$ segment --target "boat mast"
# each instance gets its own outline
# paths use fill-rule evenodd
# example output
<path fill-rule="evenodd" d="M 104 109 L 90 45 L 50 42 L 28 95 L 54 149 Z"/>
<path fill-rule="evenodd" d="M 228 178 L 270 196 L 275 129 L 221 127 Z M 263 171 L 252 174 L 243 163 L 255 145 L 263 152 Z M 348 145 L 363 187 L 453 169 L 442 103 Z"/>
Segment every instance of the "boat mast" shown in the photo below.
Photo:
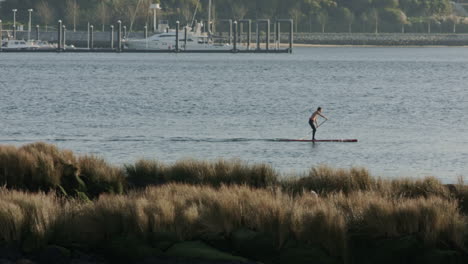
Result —
<path fill-rule="evenodd" d="M 208 32 L 210 35 L 211 31 L 211 8 L 212 0 L 209 0 L 208 9 Z"/>

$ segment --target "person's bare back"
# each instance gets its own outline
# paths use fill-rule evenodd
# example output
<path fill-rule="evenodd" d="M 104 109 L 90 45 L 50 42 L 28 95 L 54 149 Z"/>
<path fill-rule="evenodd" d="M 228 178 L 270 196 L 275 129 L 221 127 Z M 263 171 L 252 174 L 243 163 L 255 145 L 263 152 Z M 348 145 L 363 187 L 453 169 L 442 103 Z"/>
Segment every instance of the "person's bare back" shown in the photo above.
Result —
<path fill-rule="evenodd" d="M 319 107 L 312 115 L 310 118 L 310 120 L 311 120 L 316 123 L 317 121 L 317 117 L 320 116 L 326 119 L 328 119 L 322 114 L 321 113 L 322 109 Z"/>

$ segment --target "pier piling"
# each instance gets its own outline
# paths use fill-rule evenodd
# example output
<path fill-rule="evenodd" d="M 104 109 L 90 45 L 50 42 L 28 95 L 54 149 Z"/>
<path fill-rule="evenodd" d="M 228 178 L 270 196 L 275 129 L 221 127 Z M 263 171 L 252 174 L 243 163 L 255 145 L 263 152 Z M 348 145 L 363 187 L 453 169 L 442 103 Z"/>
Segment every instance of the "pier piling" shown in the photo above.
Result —
<path fill-rule="evenodd" d="M 176 36 L 175 51 L 176 53 L 179 52 L 179 26 L 180 22 L 178 21 L 176 21 Z"/>
<path fill-rule="evenodd" d="M 187 30 L 188 32 L 187 26 L 185 26 L 184 29 L 184 51 L 188 50 L 187 49 L 187 42 L 188 34 Z"/>
<path fill-rule="evenodd" d="M 270 20 L 268 19 L 260 19 L 256 21 L 257 39 L 257 50 L 260 50 L 260 26 L 261 24 L 265 24 L 266 26 L 266 48 L 267 52 L 269 50 L 270 32 Z"/>
<path fill-rule="evenodd" d="M 66 47 L 66 27 L 64 24 L 62 27 L 63 36 L 62 38 L 63 42 L 62 46 L 65 51 Z"/>
<path fill-rule="evenodd" d="M 87 26 L 87 48 L 89 51 L 90 47 L 90 41 L 89 37 L 90 37 L 89 31 L 90 27 L 90 23 L 88 21 Z"/>
<path fill-rule="evenodd" d="M 110 40 L 110 44 L 112 51 L 114 48 L 114 26 L 112 25 L 110 25 L 111 32 L 109 33 L 111 33 Z"/>
<path fill-rule="evenodd" d="M 238 33 L 238 44 L 241 44 L 243 31 L 243 24 L 239 22 L 238 23 L 238 31 L 237 29 Z"/>
<path fill-rule="evenodd" d="M 238 23 L 237 21 L 234 21 L 233 26 L 234 37 L 233 46 L 233 52 L 236 53 L 237 53 L 237 33 L 238 27 L 237 29 Z"/>
<path fill-rule="evenodd" d="M 233 23 L 232 19 L 229 19 L 228 23 L 229 21 L 229 45 L 232 45 L 232 41 L 233 27 Z"/>
<path fill-rule="evenodd" d="M 288 53 L 292 53 L 293 47 L 293 40 L 294 24 L 292 19 L 279 19 L 277 20 L 278 26 L 277 25 L 278 29 L 280 27 L 280 23 L 286 23 L 290 25 L 288 25 L 289 33 L 289 44 Z M 282 32 L 278 31 L 278 39 L 282 38 L 281 37 L 281 33 Z"/>
<path fill-rule="evenodd" d="M 259 24 L 257 21 L 256 26 L 256 50 L 260 50 L 260 35 L 259 28 Z"/>
<path fill-rule="evenodd" d="M 62 49 L 61 45 L 62 43 L 62 21 L 60 20 L 58 20 L 57 30 L 58 34 L 57 43 L 57 50 L 59 53 Z"/>
<path fill-rule="evenodd" d="M 223 22 L 228 24 L 229 25 L 228 34 L 229 34 L 228 39 L 229 37 L 228 44 L 231 45 L 232 45 L 232 37 L 233 27 L 233 23 L 232 19 L 220 19 L 219 22 Z"/>
<path fill-rule="evenodd" d="M 294 29 L 293 25 L 293 21 L 291 18 L 289 21 L 290 25 L 289 30 L 290 28 L 289 33 L 289 53 L 292 53 L 293 43 L 293 33 Z"/>
<path fill-rule="evenodd" d="M 241 19 L 243 20 L 239 20 L 239 23 L 247 24 L 248 29 L 247 36 L 247 50 L 251 49 L 250 48 L 251 40 L 251 24 L 252 24 L 250 19 Z"/>
<path fill-rule="evenodd" d="M 122 24 L 121 20 L 119 20 L 117 21 L 118 25 L 118 45 L 117 50 L 119 53 L 122 52 Z"/>
<path fill-rule="evenodd" d="M 94 48 L 94 26 L 92 25 L 90 25 L 90 49 L 93 50 Z"/>

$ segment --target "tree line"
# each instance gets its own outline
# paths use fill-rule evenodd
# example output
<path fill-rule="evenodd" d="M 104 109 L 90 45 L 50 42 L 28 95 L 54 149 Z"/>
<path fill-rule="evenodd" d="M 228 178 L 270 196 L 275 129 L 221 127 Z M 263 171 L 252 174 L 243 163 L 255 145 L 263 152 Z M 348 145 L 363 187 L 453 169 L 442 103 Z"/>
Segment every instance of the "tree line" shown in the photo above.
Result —
<path fill-rule="evenodd" d="M 450 0 L 212 0 L 212 18 L 217 19 L 231 18 L 235 19 L 292 18 L 294 22 L 294 29 L 298 32 L 377 32 L 456 32 L 459 24 L 467 31 L 468 19 L 460 15 Z M 95 25 L 96 29 L 107 30 L 109 25 L 119 20 L 137 30 L 141 30 L 143 26 L 152 24 L 153 12 L 150 8 L 151 3 L 159 3 L 162 9 L 157 11 L 159 19 L 168 20 L 173 28 L 176 20 L 180 21 L 182 25 L 191 25 L 194 19 L 207 20 L 208 0 L 31 0 L 4 0 L 0 5 L 0 17 L 5 24 L 12 23 L 13 17 L 12 9 L 17 9 L 16 22 L 27 25 L 29 17 L 27 9 L 34 9 L 32 17 L 33 24 L 55 26 L 57 19 L 62 19 L 69 29 L 85 29 L 88 22 Z"/>

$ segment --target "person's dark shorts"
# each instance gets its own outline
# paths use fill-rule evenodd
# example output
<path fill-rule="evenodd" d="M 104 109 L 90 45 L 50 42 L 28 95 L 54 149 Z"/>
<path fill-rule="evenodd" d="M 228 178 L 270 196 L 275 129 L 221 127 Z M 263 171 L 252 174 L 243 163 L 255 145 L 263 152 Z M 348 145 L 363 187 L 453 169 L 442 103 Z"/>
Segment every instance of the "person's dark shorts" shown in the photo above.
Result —
<path fill-rule="evenodd" d="M 309 120 L 309 124 L 313 130 L 316 130 L 316 128 L 314 123 L 310 118 Z"/>

